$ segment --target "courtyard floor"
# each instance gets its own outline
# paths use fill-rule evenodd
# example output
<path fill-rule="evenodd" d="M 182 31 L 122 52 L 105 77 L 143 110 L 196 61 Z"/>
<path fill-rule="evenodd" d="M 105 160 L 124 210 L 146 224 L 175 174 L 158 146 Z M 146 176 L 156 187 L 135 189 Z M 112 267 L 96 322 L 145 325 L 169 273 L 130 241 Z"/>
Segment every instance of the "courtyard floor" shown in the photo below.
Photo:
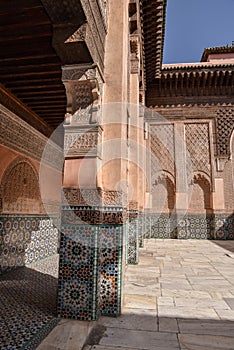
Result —
<path fill-rule="evenodd" d="M 37 349 L 42 350 L 79 350 L 83 349 L 88 350 L 204 350 L 234 350 L 234 241 L 178 240 L 145 240 L 144 248 L 140 249 L 139 264 L 126 267 L 124 287 L 123 313 L 121 317 L 115 318 L 102 317 L 93 324 L 71 320 L 60 320 L 58 325 L 54 328 Z M 14 274 L 14 284 L 8 284 L 9 288 L 14 285 L 14 292 L 10 293 L 7 301 L 6 284 L 7 277 L 2 277 L 0 282 L 5 292 L 3 302 L 2 313 L 5 307 L 5 318 L 9 320 L 9 315 L 16 318 L 6 325 L 9 329 L 4 329 L 5 334 L 12 334 L 12 344 L 16 344 L 20 338 L 16 335 L 22 330 L 19 326 L 17 331 L 17 313 L 27 322 L 24 313 L 32 320 L 34 315 L 35 326 L 39 323 L 41 316 L 41 325 L 57 322 L 54 311 L 55 303 L 54 294 L 56 283 L 56 258 L 49 258 L 40 264 L 34 265 L 31 274 L 23 279 L 24 283 L 19 284 L 20 277 L 17 272 L 6 274 L 5 276 Z M 39 280 L 41 293 L 40 300 L 35 300 L 31 291 L 33 282 L 29 283 L 30 278 L 43 275 L 47 279 L 46 286 Z M 2 347 L 0 336 L 0 349 L 20 349 L 20 347 Z M 55 266 L 49 276 L 47 266 Z M 33 342 L 27 346 L 23 349 L 33 348 Z M 23 297 L 27 292 L 31 297 Z M 17 310 L 12 312 L 11 305 Z M 43 296 L 43 287 L 47 294 Z M 86 345 L 83 346 L 86 338 Z"/>

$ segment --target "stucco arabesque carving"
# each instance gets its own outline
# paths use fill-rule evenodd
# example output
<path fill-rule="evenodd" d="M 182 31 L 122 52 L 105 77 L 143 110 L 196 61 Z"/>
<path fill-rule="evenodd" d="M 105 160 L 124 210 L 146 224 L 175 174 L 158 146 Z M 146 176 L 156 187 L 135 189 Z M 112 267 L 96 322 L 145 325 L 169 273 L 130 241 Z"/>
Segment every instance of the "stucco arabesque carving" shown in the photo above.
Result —
<path fill-rule="evenodd" d="M 42 134 L 6 108 L 2 105 L 0 105 L 0 143 L 5 146 L 33 159 L 41 161 L 43 156 L 43 162 L 48 165 L 56 169 L 61 169 L 63 162 L 63 152 L 61 148 L 52 141 L 47 139 L 47 137 Z M 47 152 L 43 153 L 46 146 L 47 148 Z"/>
<path fill-rule="evenodd" d="M 216 115 L 216 120 L 217 154 L 216 162 L 217 166 L 217 171 L 221 172 L 222 171 L 224 170 L 226 164 L 230 158 L 231 154 L 230 147 L 230 142 L 232 133 L 234 129 L 234 109 L 232 108 L 230 109 L 221 109 L 217 110 Z"/>
<path fill-rule="evenodd" d="M 90 189 L 68 188 L 63 188 L 62 195 L 62 201 L 63 205 L 76 206 L 85 206 L 90 205 L 94 206 L 117 207 L 127 207 L 127 198 L 125 193 L 120 191 L 105 191 L 100 188 Z"/>
<path fill-rule="evenodd" d="M 0 194 L 2 205 L 0 209 L 5 213 L 25 213 L 31 211 L 38 214 L 43 212 L 43 206 L 41 201 L 39 185 L 39 180 L 38 175 L 36 170 L 30 161 L 26 158 L 20 156 L 13 160 L 5 171 L 3 175 L 2 181 L 0 185 Z"/>

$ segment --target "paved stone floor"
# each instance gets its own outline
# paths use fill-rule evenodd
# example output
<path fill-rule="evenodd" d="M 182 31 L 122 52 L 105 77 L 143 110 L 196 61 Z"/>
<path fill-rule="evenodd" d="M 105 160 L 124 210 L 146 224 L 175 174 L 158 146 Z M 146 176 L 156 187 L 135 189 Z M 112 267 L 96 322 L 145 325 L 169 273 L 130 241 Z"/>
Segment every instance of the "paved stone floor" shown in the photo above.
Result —
<path fill-rule="evenodd" d="M 122 317 L 114 319 L 101 318 L 91 334 L 85 350 L 134 350 L 138 349 L 151 350 L 213 350 L 234 349 L 234 241 L 176 240 L 149 240 L 145 242 L 145 248 L 140 250 L 140 262 L 138 266 L 129 266 L 125 275 L 124 292 L 124 307 Z"/>
<path fill-rule="evenodd" d="M 234 241 L 176 240 L 146 240 L 144 249 L 140 249 L 140 261 L 139 265 L 127 267 L 124 285 L 123 315 L 118 318 L 102 317 L 94 324 L 70 320 L 61 320 L 39 346 L 37 350 L 116 350 L 221 350 L 225 349 L 234 350 Z M 1 325 L 0 350 L 27 349 L 35 349 L 36 345 L 57 322 L 55 308 L 57 278 L 57 257 L 52 257 L 33 265 L 2 276 L 0 280 L 1 291 L 1 298 L 0 309 L 2 318 Z M 89 331 L 92 330 L 84 347 L 84 342 Z"/>

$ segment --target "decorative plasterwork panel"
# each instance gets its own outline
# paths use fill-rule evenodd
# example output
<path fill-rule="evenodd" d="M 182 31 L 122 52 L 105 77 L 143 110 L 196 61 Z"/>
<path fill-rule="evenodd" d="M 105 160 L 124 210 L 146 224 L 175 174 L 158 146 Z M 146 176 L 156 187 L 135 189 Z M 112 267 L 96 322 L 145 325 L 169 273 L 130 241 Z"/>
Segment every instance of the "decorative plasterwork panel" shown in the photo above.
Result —
<path fill-rule="evenodd" d="M 190 123 L 185 125 L 186 144 L 187 150 L 187 169 L 189 173 L 199 171 L 205 172 L 207 175 L 211 176 L 211 166 L 210 145 L 209 124 L 207 123 Z M 190 181 L 192 180 L 192 174 L 188 174 Z"/>
<path fill-rule="evenodd" d="M 101 147 L 98 147 L 99 143 L 101 146 L 102 130 L 101 126 L 96 128 L 84 129 L 80 129 L 79 131 L 75 130 L 75 132 L 66 132 L 64 140 L 64 153 L 65 157 L 84 156 L 96 156 L 101 157 Z"/>
<path fill-rule="evenodd" d="M 230 157 L 230 140 L 232 133 L 234 129 L 234 109 L 221 109 L 217 111 L 216 121 L 217 143 L 217 156 L 220 157 Z"/>
<path fill-rule="evenodd" d="M 164 170 L 168 172 L 174 176 L 175 172 L 174 155 L 174 124 L 158 124 L 150 126 L 151 148 L 151 177 L 153 178 L 156 173 L 162 170 Z"/>
<path fill-rule="evenodd" d="M 4 173 L 2 182 L 0 188 L 0 193 L 2 204 L 2 209 L 0 206 L 0 212 L 9 213 L 33 213 L 38 214 L 43 212 L 43 206 L 41 200 L 38 179 L 38 175 L 36 171 L 32 165 L 28 160 L 24 158 L 19 157 L 12 162 Z"/>
<path fill-rule="evenodd" d="M 67 188 L 66 188 L 63 188 L 62 195 L 62 199 L 63 205 L 76 206 L 99 206 L 103 205 L 106 207 L 126 207 L 127 201 L 126 195 L 122 192 L 118 191 L 105 191 L 100 188 L 92 189 Z"/>
<path fill-rule="evenodd" d="M 85 65 L 79 64 L 81 65 L 71 65 L 62 67 L 62 81 L 65 82 L 72 80 L 78 81 L 85 80 L 92 80 L 96 79 L 97 80 L 99 84 L 103 83 L 103 78 L 97 65 Z"/>
<path fill-rule="evenodd" d="M 57 169 L 61 169 L 63 162 L 63 152 L 61 148 L 25 122 L 7 109 L 4 106 L 0 105 L 0 143 L 7 147 L 23 154 L 39 161 L 43 158 L 43 162 Z M 48 151 L 43 154 L 46 145 Z"/>

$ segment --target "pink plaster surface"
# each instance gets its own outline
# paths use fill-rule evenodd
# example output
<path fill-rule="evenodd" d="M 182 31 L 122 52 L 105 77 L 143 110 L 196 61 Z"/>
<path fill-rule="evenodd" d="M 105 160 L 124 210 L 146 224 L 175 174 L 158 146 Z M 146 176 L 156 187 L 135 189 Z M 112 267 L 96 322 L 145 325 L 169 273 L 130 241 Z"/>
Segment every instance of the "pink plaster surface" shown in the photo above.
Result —
<path fill-rule="evenodd" d="M 222 54 L 210 54 L 207 59 L 207 62 L 218 63 L 222 63 L 219 61 L 225 61 L 225 63 L 234 63 L 234 53 L 224 53 Z"/>

